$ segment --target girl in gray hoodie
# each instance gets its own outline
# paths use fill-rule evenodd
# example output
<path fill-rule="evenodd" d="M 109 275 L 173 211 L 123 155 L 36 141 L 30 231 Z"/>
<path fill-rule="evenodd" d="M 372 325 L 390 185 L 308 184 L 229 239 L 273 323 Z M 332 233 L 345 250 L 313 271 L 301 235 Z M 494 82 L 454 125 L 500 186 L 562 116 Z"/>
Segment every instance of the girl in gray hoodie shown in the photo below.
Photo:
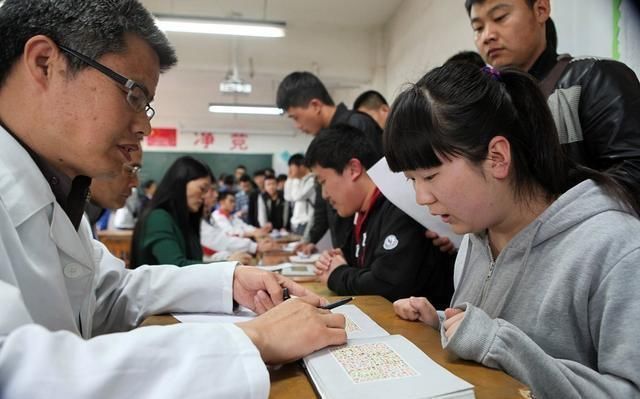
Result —
<path fill-rule="evenodd" d="M 392 171 L 402 171 L 414 182 L 417 202 L 428 206 L 431 213 L 442 217 L 456 233 L 468 233 L 468 249 L 462 255 L 463 273 L 449 308 L 441 320 L 426 299 L 407 299 L 396 302 L 396 312 L 403 318 L 423 321 L 441 330 L 444 347 L 461 357 L 503 370 L 529 386 L 537 398 L 640 398 L 640 225 L 637 189 L 620 179 L 571 164 L 562 151 L 552 116 L 534 80 L 514 70 L 497 71 L 465 64 L 449 64 L 432 71 L 402 93 L 394 103 L 384 136 L 385 154 Z"/>

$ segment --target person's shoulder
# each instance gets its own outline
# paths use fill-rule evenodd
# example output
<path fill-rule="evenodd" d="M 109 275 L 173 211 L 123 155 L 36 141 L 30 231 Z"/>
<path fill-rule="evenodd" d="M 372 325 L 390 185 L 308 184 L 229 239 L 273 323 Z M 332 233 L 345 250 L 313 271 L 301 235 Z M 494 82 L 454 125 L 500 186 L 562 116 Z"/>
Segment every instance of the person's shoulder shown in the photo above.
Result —
<path fill-rule="evenodd" d="M 632 81 L 637 81 L 635 74 L 627 65 L 622 62 L 613 59 L 584 56 L 574 58 L 569 62 L 563 75 L 560 80 L 559 84 L 576 84 L 589 83 L 622 79 Z"/>
<path fill-rule="evenodd" d="M 149 212 L 149 214 L 147 217 L 147 223 L 152 224 L 158 224 L 173 223 L 173 218 L 169 212 L 164 209 L 156 208 Z"/>
<path fill-rule="evenodd" d="M 372 130 L 373 131 L 382 131 L 373 118 L 367 114 L 354 110 L 349 110 L 350 114 L 347 119 L 347 123 L 352 126 L 364 131 Z"/>

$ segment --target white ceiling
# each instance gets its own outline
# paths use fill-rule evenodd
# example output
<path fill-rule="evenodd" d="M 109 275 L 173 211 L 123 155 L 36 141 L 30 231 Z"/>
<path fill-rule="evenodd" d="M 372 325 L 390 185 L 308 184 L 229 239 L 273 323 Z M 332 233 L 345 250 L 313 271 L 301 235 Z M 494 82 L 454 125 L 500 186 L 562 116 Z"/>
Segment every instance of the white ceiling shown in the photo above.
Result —
<path fill-rule="evenodd" d="M 153 13 L 216 17 L 222 18 L 238 14 L 247 19 L 266 19 L 286 22 L 290 26 L 322 26 L 328 28 L 335 27 L 343 29 L 366 30 L 382 26 L 391 18 L 400 4 L 404 0 L 233 0 L 142 0 L 143 4 Z"/>

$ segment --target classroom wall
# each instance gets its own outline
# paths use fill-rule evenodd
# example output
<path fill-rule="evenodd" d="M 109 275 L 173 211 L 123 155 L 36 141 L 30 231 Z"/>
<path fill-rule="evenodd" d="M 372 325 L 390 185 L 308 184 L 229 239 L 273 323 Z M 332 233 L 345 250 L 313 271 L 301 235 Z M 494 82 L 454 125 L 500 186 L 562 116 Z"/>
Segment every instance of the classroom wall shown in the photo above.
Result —
<path fill-rule="evenodd" d="M 399 92 L 403 85 L 408 82 L 414 82 L 435 66 L 441 65 L 446 59 L 457 52 L 464 50 L 475 50 L 471 31 L 463 0 L 405 0 L 401 7 L 385 28 L 385 40 L 388 47 L 386 58 L 386 92 L 389 100 L 393 99 Z"/>

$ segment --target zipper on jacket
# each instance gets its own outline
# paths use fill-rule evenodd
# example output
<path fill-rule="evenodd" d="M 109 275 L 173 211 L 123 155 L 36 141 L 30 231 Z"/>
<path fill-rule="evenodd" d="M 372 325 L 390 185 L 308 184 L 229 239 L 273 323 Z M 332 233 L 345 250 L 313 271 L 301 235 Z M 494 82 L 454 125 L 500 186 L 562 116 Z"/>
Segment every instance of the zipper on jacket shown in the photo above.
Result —
<path fill-rule="evenodd" d="M 478 306 L 482 305 L 486 294 L 488 290 L 488 285 L 494 271 L 496 263 L 492 253 L 488 238 L 487 239 L 487 245 L 486 245 L 489 256 L 490 261 L 489 270 L 485 279 L 481 292 L 480 300 Z"/>

